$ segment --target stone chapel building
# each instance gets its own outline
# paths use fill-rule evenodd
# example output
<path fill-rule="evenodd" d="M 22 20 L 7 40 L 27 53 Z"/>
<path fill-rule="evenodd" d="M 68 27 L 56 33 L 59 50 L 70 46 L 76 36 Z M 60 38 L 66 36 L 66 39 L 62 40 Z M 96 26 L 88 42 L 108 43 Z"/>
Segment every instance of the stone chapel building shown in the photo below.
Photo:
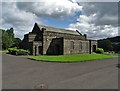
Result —
<path fill-rule="evenodd" d="M 36 23 L 35 22 L 32 32 L 28 32 L 30 33 L 24 35 L 24 38 L 22 42 L 22 48 L 28 50 L 29 50 L 31 55 L 56 55 L 73 54 L 87 53 L 91 53 L 95 52 L 95 51 L 97 47 L 97 41 L 95 40 L 91 40 L 87 39 L 87 35 L 83 35 L 76 30 L 77 31 L 68 30 L 57 28 L 51 27 L 49 26 L 39 25 Z"/>

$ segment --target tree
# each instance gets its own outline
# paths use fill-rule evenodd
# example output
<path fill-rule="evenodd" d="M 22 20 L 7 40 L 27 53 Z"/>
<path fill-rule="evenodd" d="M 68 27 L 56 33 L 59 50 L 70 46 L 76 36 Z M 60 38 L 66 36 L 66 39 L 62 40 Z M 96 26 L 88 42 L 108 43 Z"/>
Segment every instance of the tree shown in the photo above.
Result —
<path fill-rule="evenodd" d="M 113 50 L 113 46 L 110 40 L 106 39 L 107 40 L 99 40 L 98 43 L 98 47 L 101 48 L 102 48 L 106 51 L 112 51 Z"/>
<path fill-rule="evenodd" d="M 14 32 L 13 28 L 11 28 L 5 31 L 4 29 L 2 32 L 2 48 L 5 49 L 9 48 L 10 47 L 14 44 Z"/>
<path fill-rule="evenodd" d="M 116 53 L 120 52 L 120 43 L 118 44 L 113 44 L 113 49 Z"/>
<path fill-rule="evenodd" d="M 2 50 L 2 31 L 4 31 L 0 29 L 0 50 Z"/>
<path fill-rule="evenodd" d="M 14 43 L 12 47 L 18 47 L 19 48 L 22 41 L 20 38 L 14 38 Z"/>

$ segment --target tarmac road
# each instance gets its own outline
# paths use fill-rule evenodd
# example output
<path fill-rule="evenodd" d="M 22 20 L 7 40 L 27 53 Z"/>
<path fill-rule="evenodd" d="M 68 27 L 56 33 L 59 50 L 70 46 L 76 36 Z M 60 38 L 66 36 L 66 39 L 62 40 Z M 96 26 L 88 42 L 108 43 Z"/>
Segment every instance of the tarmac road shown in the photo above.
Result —
<path fill-rule="evenodd" d="M 100 60 L 88 62 L 70 63 L 55 63 L 36 61 L 30 60 L 23 56 L 15 56 L 3 53 L 2 56 L 2 72 L 3 70 L 2 77 L 2 83 L 3 89 L 32 89 L 37 85 L 42 84 L 40 83 L 47 85 L 48 89 L 118 89 L 118 65 L 117 67 L 118 60 L 117 58 L 113 59 Z"/>

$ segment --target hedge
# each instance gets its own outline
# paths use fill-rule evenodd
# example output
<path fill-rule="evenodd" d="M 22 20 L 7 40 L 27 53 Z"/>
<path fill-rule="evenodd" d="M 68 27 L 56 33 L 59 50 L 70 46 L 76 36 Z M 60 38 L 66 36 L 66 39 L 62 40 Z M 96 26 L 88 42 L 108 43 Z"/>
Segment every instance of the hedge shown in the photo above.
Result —
<path fill-rule="evenodd" d="M 97 48 L 96 50 L 96 54 L 97 53 L 103 54 L 104 53 L 104 49 L 102 48 Z"/>
<path fill-rule="evenodd" d="M 28 55 L 29 53 L 29 51 L 27 50 L 22 49 L 18 49 L 15 47 L 13 48 L 8 48 L 8 53 L 14 55 Z"/>

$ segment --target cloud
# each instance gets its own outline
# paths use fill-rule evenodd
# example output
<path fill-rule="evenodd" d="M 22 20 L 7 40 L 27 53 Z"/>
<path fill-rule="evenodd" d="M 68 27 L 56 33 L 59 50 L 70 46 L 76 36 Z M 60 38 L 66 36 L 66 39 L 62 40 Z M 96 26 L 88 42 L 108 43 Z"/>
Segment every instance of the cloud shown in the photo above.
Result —
<path fill-rule="evenodd" d="M 75 29 L 73 30 L 78 29 L 81 33 L 85 33 L 87 34 L 89 38 L 93 39 L 97 39 L 116 36 L 118 35 L 118 18 L 117 3 L 113 3 L 107 2 L 102 3 L 98 2 L 100 3 L 78 3 L 83 6 L 82 15 L 81 14 L 77 20 L 76 21 L 78 22 L 69 25 L 68 28 L 69 29 Z"/>
<path fill-rule="evenodd" d="M 16 37 L 23 38 L 24 35 L 22 34 L 29 32 L 31 28 L 32 25 L 33 27 L 34 22 L 37 22 L 38 18 L 37 16 L 29 12 L 26 12 L 18 9 L 15 2 L 8 2 L 8 3 L 7 2 L 3 3 L 2 4 L 2 27 L 4 28 L 8 28 L 13 27 L 15 31 L 14 30 Z"/>
<path fill-rule="evenodd" d="M 76 3 L 74 3 L 68 0 L 58 0 L 60 1 L 53 0 L 49 1 L 49 2 L 45 0 L 39 0 L 39 2 L 17 2 L 18 1 L 16 0 L 16 2 L 6 2 L 2 2 L 2 27 L 0 28 L 8 28 L 12 27 L 14 28 L 16 37 L 18 37 L 22 39 L 25 33 L 26 33 L 30 32 L 35 22 L 39 23 L 40 24 L 44 23 L 42 21 L 42 20 L 45 16 L 49 17 L 58 18 L 68 17 L 73 15 L 77 12 L 81 11 L 82 7 L 83 6 L 80 6 Z"/>
<path fill-rule="evenodd" d="M 54 0 L 50 0 L 49 2 L 45 0 L 39 0 L 39 2 L 19 2 L 15 1 L 17 2 L 4 2 L 2 4 L 2 28 L 8 28 L 12 27 L 15 29 L 15 33 L 16 37 L 23 38 L 23 35 L 26 33 L 30 32 L 35 22 L 39 22 L 37 23 L 42 24 L 42 19 L 46 17 L 50 17 L 59 19 L 75 15 L 77 11 L 82 13 L 82 15 L 80 15 L 76 21 L 76 23 L 69 24 L 68 28 L 71 29 L 77 29 L 82 33 L 84 34 L 85 33 L 87 34 L 89 38 L 96 39 L 115 36 L 118 34 L 117 29 L 118 16 L 118 12 L 117 7 L 118 9 L 117 3 L 108 2 L 100 3 L 73 3 L 77 0 L 60 0 L 58 1 Z"/>
<path fill-rule="evenodd" d="M 60 1 L 54 0 L 50 0 L 49 2 L 46 0 L 41 0 L 38 2 L 30 2 L 24 3 L 26 2 L 17 3 L 18 8 L 21 10 L 25 10 L 27 12 L 31 12 L 38 16 L 38 17 L 49 16 L 55 18 L 60 18 L 66 16 L 71 16 L 75 14 L 77 12 L 82 10 L 82 6 L 80 6 L 76 3 L 74 3 L 68 0 L 58 0 Z"/>

